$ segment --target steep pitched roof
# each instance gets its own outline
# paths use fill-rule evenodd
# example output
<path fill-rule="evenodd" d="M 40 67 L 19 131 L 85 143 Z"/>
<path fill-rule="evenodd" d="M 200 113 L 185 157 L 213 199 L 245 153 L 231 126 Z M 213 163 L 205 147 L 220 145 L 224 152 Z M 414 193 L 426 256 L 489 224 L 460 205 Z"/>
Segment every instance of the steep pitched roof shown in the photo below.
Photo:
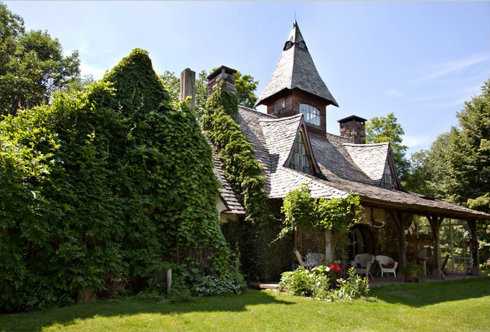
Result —
<path fill-rule="evenodd" d="M 341 137 L 329 134 L 322 137 L 309 133 L 313 153 L 326 179 L 321 178 L 297 171 L 286 167 L 282 161 L 286 161 L 294 141 L 294 136 L 300 127 L 301 121 L 301 116 L 295 116 L 279 119 L 273 116 L 267 115 L 245 107 L 240 107 L 238 117 L 240 127 L 253 146 L 257 159 L 262 165 L 267 181 L 266 190 L 269 198 L 283 198 L 289 192 L 302 184 L 307 184 L 311 191 L 313 197 L 323 197 L 327 198 L 342 197 L 350 193 L 354 193 L 360 195 L 363 204 L 397 209 L 421 214 L 432 213 L 442 216 L 466 219 L 489 219 L 490 215 L 446 202 L 427 198 L 417 194 L 381 187 L 377 179 L 386 162 L 387 148 L 380 144 L 377 148 L 372 145 L 366 145 L 367 151 L 361 150 L 354 159 L 368 158 L 369 152 L 379 154 L 378 159 L 383 166 L 373 165 L 363 160 L 357 162 L 363 166 L 358 166 L 351 156 L 364 147 L 349 144 Z M 371 175 L 365 174 L 362 168 Z M 375 148 L 380 150 L 368 151 Z"/>
<path fill-rule="evenodd" d="M 225 213 L 237 214 L 241 215 L 245 214 L 245 210 L 241 204 L 239 200 L 228 181 L 226 180 L 223 169 L 222 164 L 219 158 L 215 149 L 213 148 L 212 152 L 214 171 L 216 177 L 221 185 L 219 189 L 219 194 L 223 201 L 227 209 Z"/>
<path fill-rule="evenodd" d="M 256 104 L 261 104 L 264 100 L 281 91 L 287 89 L 299 89 L 317 96 L 324 99 L 333 105 L 338 106 L 337 102 L 320 76 L 318 72 L 301 33 L 297 22 L 294 22 L 293 27 L 285 44 L 280 58 L 274 71 L 271 80 L 262 92 Z"/>
<path fill-rule="evenodd" d="M 380 181 L 384 175 L 388 154 L 389 143 L 371 144 L 356 144 L 344 143 L 343 145 L 356 165 L 373 181 Z"/>

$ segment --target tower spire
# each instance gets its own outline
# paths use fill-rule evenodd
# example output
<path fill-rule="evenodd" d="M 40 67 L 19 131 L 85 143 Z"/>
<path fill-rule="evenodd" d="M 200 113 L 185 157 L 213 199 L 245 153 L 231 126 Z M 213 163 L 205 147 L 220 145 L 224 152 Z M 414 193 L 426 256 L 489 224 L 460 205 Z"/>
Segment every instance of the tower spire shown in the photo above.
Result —
<path fill-rule="evenodd" d="M 298 89 L 325 100 L 328 104 L 332 104 L 338 106 L 337 102 L 320 76 L 317 70 L 300 30 L 299 25 L 295 19 L 292 28 L 284 45 L 283 50 L 271 80 L 263 91 L 256 105 L 265 104 L 264 101 L 285 90 Z"/>

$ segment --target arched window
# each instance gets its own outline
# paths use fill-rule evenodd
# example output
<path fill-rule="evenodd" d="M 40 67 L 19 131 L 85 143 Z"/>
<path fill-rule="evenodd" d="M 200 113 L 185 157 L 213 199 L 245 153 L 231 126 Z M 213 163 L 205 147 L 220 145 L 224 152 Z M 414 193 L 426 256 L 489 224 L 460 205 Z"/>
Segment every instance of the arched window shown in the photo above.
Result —
<path fill-rule="evenodd" d="M 310 105 L 306 104 L 300 104 L 300 113 L 302 113 L 304 117 L 304 119 L 307 123 L 312 124 L 316 126 L 320 126 L 320 111 L 316 108 Z"/>

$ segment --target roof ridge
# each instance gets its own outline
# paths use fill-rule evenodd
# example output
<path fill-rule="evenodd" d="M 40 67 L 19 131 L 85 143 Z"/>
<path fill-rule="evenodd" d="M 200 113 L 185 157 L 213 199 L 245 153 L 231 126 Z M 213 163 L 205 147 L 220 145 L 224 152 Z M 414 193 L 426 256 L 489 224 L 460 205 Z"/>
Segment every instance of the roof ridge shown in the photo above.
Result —
<path fill-rule="evenodd" d="M 239 109 L 240 109 L 257 114 L 262 116 L 267 117 L 274 119 L 278 118 L 274 115 L 268 114 L 246 106 L 240 105 L 239 104 Z"/>
<path fill-rule="evenodd" d="M 365 143 L 361 144 L 353 143 L 342 143 L 342 145 L 349 146 L 362 147 L 379 146 L 387 146 L 391 143 L 387 142 L 382 142 L 384 143 Z"/>
<path fill-rule="evenodd" d="M 299 118 L 303 117 L 303 114 L 296 114 L 291 116 L 285 117 L 277 117 L 266 119 L 261 119 L 258 121 L 263 122 L 278 122 L 295 119 L 295 118 Z"/>

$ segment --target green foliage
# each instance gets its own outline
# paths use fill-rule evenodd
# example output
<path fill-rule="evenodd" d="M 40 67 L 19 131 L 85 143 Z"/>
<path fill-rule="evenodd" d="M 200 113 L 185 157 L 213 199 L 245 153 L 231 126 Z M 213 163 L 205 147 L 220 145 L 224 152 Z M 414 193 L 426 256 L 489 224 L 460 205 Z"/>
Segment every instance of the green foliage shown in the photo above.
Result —
<path fill-rule="evenodd" d="M 369 292 L 368 279 L 364 277 L 359 276 L 354 268 L 350 268 L 347 273 L 347 279 L 342 279 L 332 280 L 330 276 L 330 271 L 328 267 L 324 266 L 318 266 L 310 270 L 300 267 L 293 271 L 283 272 L 279 285 L 279 290 L 288 292 L 293 295 L 311 297 L 322 300 L 333 301 L 350 301 L 354 299 L 367 296 Z"/>
<path fill-rule="evenodd" d="M 0 311 L 24 310 L 53 303 L 61 304 L 73 302 L 84 292 L 103 294 L 119 287 L 134 292 L 156 284 L 156 278 L 169 262 L 182 270 L 197 265 L 201 278 L 213 278 L 222 293 L 223 287 L 239 288 L 243 282 L 236 264 L 219 227 L 215 205 L 219 187 L 213 173 L 211 151 L 193 114 L 188 109 L 176 110 L 168 108 L 167 94 L 153 70 L 146 52 L 135 50 L 100 81 L 91 85 L 81 92 L 74 91 L 56 95 L 51 105 L 36 108 L 18 115 L 6 117 L 0 124 L 0 253 Z M 193 284 L 182 281 L 190 290 Z"/>
<path fill-rule="evenodd" d="M 367 143 L 382 143 L 389 142 L 393 153 L 393 157 L 399 178 L 403 178 L 409 166 L 408 162 L 405 155 L 408 147 L 402 144 L 404 131 L 393 113 L 389 113 L 384 117 L 375 117 L 369 120 L 366 124 Z"/>
<path fill-rule="evenodd" d="M 366 297 L 369 293 L 369 286 L 368 279 L 357 274 L 355 267 L 351 267 L 347 273 L 347 279 L 338 279 L 336 283 L 340 286 L 328 295 L 326 299 L 332 301 L 350 301 L 354 299 L 362 297 Z"/>
<path fill-rule="evenodd" d="M 434 142 L 429 150 L 421 152 L 416 155 L 417 159 L 412 162 L 410 173 L 407 178 L 410 185 L 407 189 L 461 204 L 486 212 L 490 211 L 489 195 L 490 189 L 490 151 L 489 147 L 490 135 L 490 81 L 486 81 L 482 87 L 480 95 L 474 97 L 466 103 L 463 111 L 458 114 L 459 126 L 453 128 L 447 133 L 441 134 Z M 481 257 L 482 261 L 490 258 L 490 234 L 489 225 L 484 223 L 478 223 L 478 234 L 480 238 Z"/>
<path fill-rule="evenodd" d="M 25 31 L 22 18 L 10 12 L 6 6 L 0 3 L 0 92 L 0 115 L 15 114 L 21 109 L 34 107 L 48 102 L 53 92 L 65 88 L 79 79 L 79 59 L 77 51 L 64 57 L 62 48 L 58 40 L 52 38 L 46 31 Z"/>
<path fill-rule="evenodd" d="M 348 231 L 359 219 L 360 207 L 360 198 L 356 195 L 349 195 L 345 197 L 328 199 L 324 198 L 313 198 L 308 187 L 304 184 L 287 194 L 284 200 L 282 210 L 284 214 L 283 229 L 280 234 L 280 238 L 292 232 L 299 226 L 313 227 L 325 231 L 331 231 L 335 233 L 345 235 Z"/>
<path fill-rule="evenodd" d="M 474 199 L 468 199 L 468 207 L 472 209 L 474 209 L 488 213 L 490 213 L 490 193 L 487 193 Z"/>
<path fill-rule="evenodd" d="M 254 107 L 257 97 L 255 93 L 258 83 L 251 75 L 247 74 L 243 75 L 238 71 L 235 75 L 235 85 L 237 92 L 238 104 L 250 107 Z M 197 115 L 200 115 L 206 105 L 207 97 L 207 78 L 208 74 L 204 69 L 198 73 L 195 84 L 195 92 Z M 165 89 L 169 92 L 171 101 L 174 102 L 178 101 L 180 90 L 180 79 L 174 72 L 166 71 L 159 77 L 162 79 Z"/>
<path fill-rule="evenodd" d="M 203 127 L 208 137 L 218 150 L 220 158 L 223 162 L 224 168 L 227 178 L 235 189 L 240 195 L 247 213 L 247 219 L 251 222 L 259 223 L 265 218 L 269 217 L 266 204 L 267 198 L 264 188 L 265 184 L 265 178 L 262 172 L 262 168 L 256 159 L 252 146 L 241 131 L 239 125 L 234 121 L 233 117 L 237 115 L 238 109 L 237 100 L 235 95 L 226 91 L 223 87 L 222 81 L 215 88 L 211 95 L 207 98 L 206 111 L 202 118 Z"/>
<path fill-rule="evenodd" d="M 160 78 L 166 91 L 169 93 L 169 99 L 174 103 L 178 101 L 179 100 L 180 92 L 180 79 L 173 72 L 169 71 L 164 71 L 162 75 L 160 75 Z"/>
<path fill-rule="evenodd" d="M 222 82 L 218 82 L 208 99 L 201 118 L 202 126 L 207 136 L 216 148 L 223 165 L 226 177 L 235 191 L 239 194 L 246 211 L 246 220 L 251 224 L 246 236 L 249 242 L 247 246 L 251 251 L 243 255 L 248 262 L 245 267 L 249 278 L 259 278 L 259 274 L 267 268 L 261 257 L 267 253 L 267 243 L 273 239 L 264 238 L 268 224 L 272 222 L 273 218 L 269 211 L 268 200 L 265 190 L 265 178 L 261 167 L 255 156 L 252 146 L 241 131 L 240 127 L 234 120 L 238 111 L 238 101 L 235 95 L 225 90 Z"/>
<path fill-rule="evenodd" d="M 285 291 L 293 295 L 321 298 L 328 292 L 331 286 L 331 282 L 329 276 L 329 271 L 327 267 L 323 266 L 319 266 L 310 270 L 300 267 L 293 271 L 285 272 L 282 274 L 279 286 L 280 290 Z"/>
<path fill-rule="evenodd" d="M 251 75 L 247 74 L 243 75 L 238 70 L 235 74 L 235 86 L 237 91 L 238 103 L 241 105 L 252 108 L 254 107 L 258 97 L 254 94 L 257 88 L 259 82 L 254 80 L 254 79 Z"/>

